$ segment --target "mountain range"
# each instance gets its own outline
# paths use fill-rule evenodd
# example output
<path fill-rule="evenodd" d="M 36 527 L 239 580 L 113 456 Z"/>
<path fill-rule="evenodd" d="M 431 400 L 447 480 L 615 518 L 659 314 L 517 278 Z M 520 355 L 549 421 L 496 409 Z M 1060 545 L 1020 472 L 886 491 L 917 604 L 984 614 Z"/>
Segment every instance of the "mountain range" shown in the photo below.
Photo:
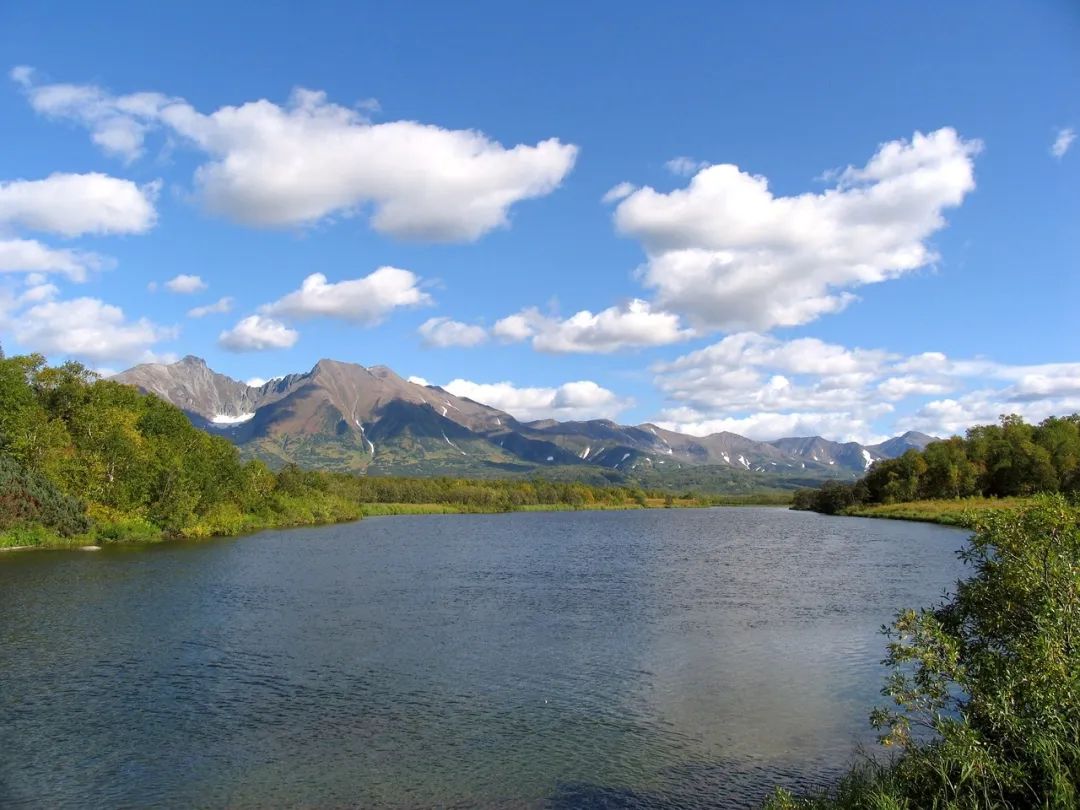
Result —
<path fill-rule="evenodd" d="M 629 427 L 606 420 L 521 422 L 508 413 L 433 386 L 409 382 L 385 366 L 370 367 L 322 359 L 307 373 L 291 374 L 254 387 L 211 370 L 201 358 L 190 356 L 171 364 L 141 364 L 111 378 L 157 396 L 181 408 L 196 426 L 234 441 L 245 457 L 261 458 L 273 466 L 294 462 L 306 467 L 376 474 L 482 476 L 529 474 L 543 470 L 554 477 L 574 477 L 586 480 L 669 482 L 676 486 L 714 481 L 716 490 L 744 489 L 751 485 L 794 486 L 861 475 L 876 459 L 895 457 L 912 448 L 921 449 L 935 438 L 913 431 L 876 445 L 833 442 L 820 437 L 796 437 L 761 443 L 727 431 L 701 437 L 670 431 L 649 423 Z"/>

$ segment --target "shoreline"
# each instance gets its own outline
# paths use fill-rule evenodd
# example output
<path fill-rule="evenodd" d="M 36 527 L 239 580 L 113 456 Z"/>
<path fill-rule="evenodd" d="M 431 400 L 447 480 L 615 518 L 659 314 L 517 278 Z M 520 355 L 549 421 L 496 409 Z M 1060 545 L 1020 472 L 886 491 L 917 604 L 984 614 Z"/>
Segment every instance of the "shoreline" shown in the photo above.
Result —
<path fill-rule="evenodd" d="M 1006 498 L 970 498 L 914 501 L 889 504 L 875 504 L 850 507 L 837 516 L 861 517 L 876 519 L 887 519 L 929 523 L 967 529 L 972 529 L 981 518 L 991 513 L 1019 508 L 1031 502 L 1032 497 L 1010 497 Z"/>
<path fill-rule="evenodd" d="M 720 507 L 787 507 L 761 498 L 760 502 L 736 497 L 731 503 L 702 503 L 674 502 L 668 506 L 663 499 L 651 499 L 644 505 L 639 503 L 579 505 L 563 504 L 528 504 L 512 509 L 483 508 L 452 504 L 424 503 L 386 503 L 376 502 L 359 504 L 359 516 L 349 519 L 259 526 L 244 531 L 195 536 L 175 535 L 145 536 L 133 539 L 102 542 L 90 534 L 67 538 L 57 536 L 45 542 L 30 545 L 0 546 L 0 553 L 46 550 L 101 550 L 107 547 L 151 545 L 174 542 L 194 542 L 205 540 L 247 536 L 261 532 L 347 524 L 368 518 L 415 515 L 505 514 L 527 512 L 619 511 L 662 509 L 696 509 Z"/>

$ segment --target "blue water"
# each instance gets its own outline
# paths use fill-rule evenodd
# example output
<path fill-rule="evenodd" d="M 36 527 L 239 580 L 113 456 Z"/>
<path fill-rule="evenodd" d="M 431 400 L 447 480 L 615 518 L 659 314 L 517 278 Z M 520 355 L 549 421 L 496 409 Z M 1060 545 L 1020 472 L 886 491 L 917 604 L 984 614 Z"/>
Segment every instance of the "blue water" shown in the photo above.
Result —
<path fill-rule="evenodd" d="M 873 735 L 865 720 L 882 684 L 883 625 L 899 608 L 932 604 L 963 572 L 953 553 L 964 541 L 961 531 L 919 524 L 839 518 L 767 508 L 377 518 L 342 526 L 263 533 L 242 539 L 133 548 L 0 554 L 0 807 L 754 807 L 773 785 L 807 786 L 831 779 Z"/>

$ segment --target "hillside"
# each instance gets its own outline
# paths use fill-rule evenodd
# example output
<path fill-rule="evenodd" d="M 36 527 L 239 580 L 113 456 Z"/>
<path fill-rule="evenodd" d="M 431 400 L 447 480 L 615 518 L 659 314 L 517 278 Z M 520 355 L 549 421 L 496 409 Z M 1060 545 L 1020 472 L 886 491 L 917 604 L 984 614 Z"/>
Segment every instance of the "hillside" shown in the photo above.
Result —
<path fill-rule="evenodd" d="M 819 437 L 787 438 L 765 443 L 727 432 L 698 437 L 670 431 L 649 423 L 629 427 L 608 420 L 520 422 L 510 414 L 432 386 L 411 383 L 384 366 L 370 367 L 324 359 L 306 373 L 292 374 L 255 388 L 210 370 L 202 359 L 189 356 L 174 364 L 143 364 L 115 376 L 114 380 L 156 395 L 182 409 L 196 426 L 236 443 L 244 457 L 262 459 L 274 467 L 293 462 L 309 468 L 377 474 L 499 477 L 546 471 L 565 477 L 622 482 L 647 479 L 651 485 L 693 486 L 706 489 L 789 488 L 832 478 L 847 479 L 863 474 L 873 461 L 901 454 L 931 437 L 908 433 L 877 446 L 833 442 Z"/>

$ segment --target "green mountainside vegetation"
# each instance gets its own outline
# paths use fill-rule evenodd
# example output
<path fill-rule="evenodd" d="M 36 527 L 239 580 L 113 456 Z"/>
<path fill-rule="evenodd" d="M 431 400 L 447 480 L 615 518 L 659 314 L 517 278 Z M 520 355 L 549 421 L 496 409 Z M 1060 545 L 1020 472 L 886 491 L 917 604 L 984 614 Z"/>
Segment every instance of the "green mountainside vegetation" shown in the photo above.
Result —
<path fill-rule="evenodd" d="M 919 519 L 944 517 L 944 522 L 962 522 L 961 513 L 1003 506 L 1002 499 L 1022 498 L 1044 492 L 1077 493 L 1080 489 L 1080 414 L 1064 417 L 1051 417 L 1036 425 L 1027 424 L 1018 415 L 1003 416 L 999 424 L 972 427 L 964 436 L 931 443 L 922 450 L 909 450 L 898 458 L 875 461 L 865 476 L 853 483 L 827 482 L 817 489 L 798 490 L 793 497 L 793 507 L 831 514 L 860 514 Z"/>
<path fill-rule="evenodd" d="M 275 472 L 258 460 L 243 461 L 231 442 L 197 429 L 179 408 L 123 384 L 101 379 L 76 362 L 50 368 L 41 356 L 0 358 L 0 548 L 58 544 L 77 545 L 235 534 L 266 528 L 354 520 L 366 514 L 463 511 L 495 512 L 534 508 L 610 508 L 697 505 L 738 500 L 647 492 L 637 487 L 591 486 L 580 482 L 527 479 L 479 481 L 443 478 L 381 478 L 305 470 L 290 464 Z M 785 503 L 787 496 L 777 495 L 772 500 Z"/>

